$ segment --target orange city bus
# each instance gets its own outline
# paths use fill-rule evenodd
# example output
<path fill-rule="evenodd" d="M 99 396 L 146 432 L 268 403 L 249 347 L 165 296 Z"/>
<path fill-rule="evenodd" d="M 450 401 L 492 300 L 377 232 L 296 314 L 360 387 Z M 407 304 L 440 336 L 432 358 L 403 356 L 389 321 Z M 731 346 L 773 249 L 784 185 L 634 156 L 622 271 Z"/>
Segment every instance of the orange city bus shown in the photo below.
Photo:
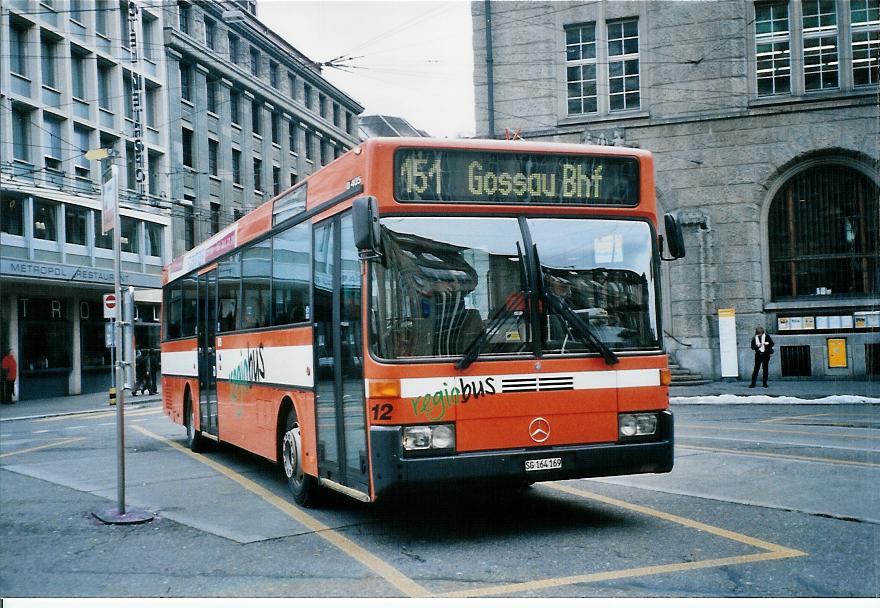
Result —
<path fill-rule="evenodd" d="M 670 471 L 673 465 L 673 417 L 668 408 L 669 363 L 661 340 L 659 266 L 664 247 L 658 228 L 651 153 L 638 149 L 513 141 L 386 138 L 366 141 L 175 260 L 164 270 L 162 368 L 164 412 L 185 427 L 188 446 L 198 452 L 208 440 L 232 444 L 280 465 L 296 502 L 307 506 L 322 486 L 370 503 L 395 491 L 478 484 L 522 487 L 538 481 Z M 668 252 L 674 258 L 684 255 L 680 229 L 672 216 L 665 216 Z"/>

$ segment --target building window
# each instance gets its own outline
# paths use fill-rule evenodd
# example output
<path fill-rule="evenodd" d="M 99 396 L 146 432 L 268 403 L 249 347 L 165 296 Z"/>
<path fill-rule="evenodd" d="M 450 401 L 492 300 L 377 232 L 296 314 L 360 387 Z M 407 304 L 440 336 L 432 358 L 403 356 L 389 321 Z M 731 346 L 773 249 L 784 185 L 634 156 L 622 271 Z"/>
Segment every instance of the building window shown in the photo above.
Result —
<path fill-rule="evenodd" d="M 269 66 L 270 83 L 273 88 L 279 89 L 279 67 L 277 63 L 270 61 Z"/>
<path fill-rule="evenodd" d="M 85 70 L 86 58 L 82 55 L 75 53 L 72 48 L 71 59 L 71 74 L 72 96 L 77 99 L 82 100 L 86 100 L 85 79 Z"/>
<path fill-rule="evenodd" d="M 640 72 L 638 19 L 633 19 L 623 20 L 607 24 L 608 44 L 609 93 L 611 111 L 639 109 L 640 105 Z"/>
<path fill-rule="evenodd" d="M 79 155 L 74 157 L 75 174 L 77 178 L 90 179 L 90 162 L 85 158 L 85 154 L 90 148 L 91 131 L 87 128 L 78 125 L 74 125 L 74 142 L 78 149 Z"/>
<path fill-rule="evenodd" d="M 292 74 L 288 73 L 288 90 L 289 98 L 291 101 L 295 100 L 296 82 L 296 77 Z"/>
<path fill-rule="evenodd" d="M 232 175 L 233 183 L 237 185 L 241 185 L 241 151 L 232 148 Z"/>
<path fill-rule="evenodd" d="M 852 34 L 852 64 L 854 86 L 877 85 L 880 74 L 880 3 L 876 0 L 851 0 L 850 9 Z"/>
<path fill-rule="evenodd" d="M 12 235 L 23 236 L 24 218 L 22 201 L 12 197 L 4 196 L 0 205 L 0 231 Z"/>
<path fill-rule="evenodd" d="M 110 11 L 109 0 L 96 0 L 95 5 L 95 25 L 96 33 L 105 37 L 109 35 L 107 16 Z"/>
<path fill-rule="evenodd" d="M 312 87 L 308 84 L 304 84 L 303 88 L 304 96 L 303 100 L 304 104 L 307 109 L 312 109 Z"/>
<path fill-rule="evenodd" d="M 252 132 L 256 135 L 261 135 L 262 131 L 262 119 L 261 106 L 260 102 L 256 101 L 252 101 L 251 106 Z"/>
<path fill-rule="evenodd" d="M 189 65 L 182 63 L 179 64 L 180 76 L 180 91 L 181 99 L 190 102 L 192 101 L 192 69 Z"/>
<path fill-rule="evenodd" d="M 305 135 L 306 150 L 305 151 L 306 160 L 310 161 L 314 160 L 314 135 L 307 131 Z"/>
<path fill-rule="evenodd" d="M 156 25 L 157 19 L 147 13 L 142 11 L 142 34 L 143 40 L 141 45 L 141 49 L 144 59 L 155 61 L 157 53 L 156 32 Z"/>
<path fill-rule="evenodd" d="M 210 202 L 210 212 L 211 234 L 217 234 L 220 229 L 220 215 L 221 207 L 220 203 L 214 202 Z"/>
<path fill-rule="evenodd" d="M 281 183 L 281 169 L 277 166 L 273 166 L 272 172 L 273 182 L 273 194 L 277 196 L 281 191 L 282 184 Z"/>
<path fill-rule="evenodd" d="M 190 7 L 188 3 L 178 2 L 178 12 L 179 28 L 182 33 L 189 35 L 190 31 L 190 26 L 189 22 L 190 18 Z"/>
<path fill-rule="evenodd" d="M 259 71 L 260 63 L 260 55 L 258 50 L 254 48 L 250 48 L 250 70 L 253 75 L 258 77 L 260 70 Z"/>
<path fill-rule="evenodd" d="M 183 205 L 184 211 L 184 247 L 187 252 L 195 246 L 195 229 L 194 214 L 191 199 L 187 199 L 190 204 Z"/>
<path fill-rule="evenodd" d="M 65 239 L 68 244 L 87 245 L 87 228 L 89 217 L 89 210 L 85 208 L 73 205 L 65 204 Z"/>
<path fill-rule="evenodd" d="M 57 240 L 57 229 L 56 231 L 58 206 L 59 205 L 51 203 L 39 201 L 35 201 L 33 206 L 34 214 L 34 238 L 53 241 Z"/>
<path fill-rule="evenodd" d="M 155 128 L 157 123 L 157 105 L 156 98 L 159 93 L 158 88 L 147 85 L 145 88 L 145 105 L 144 110 L 146 126 Z"/>
<path fill-rule="evenodd" d="M 807 0 L 802 6 L 804 82 L 805 90 L 810 91 L 838 87 L 837 18 L 835 0 Z"/>
<path fill-rule="evenodd" d="M 262 163 L 261 159 L 255 158 L 253 160 L 253 170 L 254 190 L 257 192 L 262 192 Z"/>
<path fill-rule="evenodd" d="M 790 63 L 790 38 L 788 8 L 786 1 L 755 5 L 756 49 L 756 72 L 758 96 L 767 96 L 790 93 L 791 68 Z"/>
<path fill-rule="evenodd" d="M 26 162 L 30 162 L 31 158 L 31 122 L 30 118 L 31 114 L 30 110 L 21 107 L 13 106 L 12 117 L 13 156 L 15 160 Z"/>
<path fill-rule="evenodd" d="M 53 169 L 60 170 L 62 161 L 62 120 L 48 114 L 44 114 L 43 121 L 45 160 L 45 167 Z"/>
<path fill-rule="evenodd" d="M 84 22 L 83 15 L 83 0 L 70 0 L 70 18 L 75 21 L 81 24 L 85 23 Z"/>
<path fill-rule="evenodd" d="M 214 177 L 218 177 L 218 152 L 219 144 L 217 141 L 209 139 L 208 142 L 208 148 L 209 174 Z"/>
<path fill-rule="evenodd" d="M 295 123 L 291 122 L 289 124 L 289 133 L 288 131 L 289 139 L 289 151 L 295 154 L 296 150 L 296 128 Z"/>
<path fill-rule="evenodd" d="M 98 100 L 100 108 L 112 112 L 113 110 L 111 90 L 112 69 L 112 65 L 98 63 Z"/>
<path fill-rule="evenodd" d="M 55 41 L 45 38 L 41 38 L 41 63 L 42 85 L 53 89 L 57 87 L 56 51 L 58 46 Z"/>
<path fill-rule="evenodd" d="M 130 74 L 131 73 L 124 69 L 122 75 L 124 92 L 123 96 L 124 114 L 128 120 L 133 120 L 133 115 L 132 84 Z"/>
<path fill-rule="evenodd" d="M 597 100 L 597 63 L 596 52 L 595 23 L 566 28 L 567 96 L 568 114 L 596 113 L 598 109 Z"/>
<path fill-rule="evenodd" d="M 768 219 L 768 237 L 772 296 L 774 300 L 810 297 L 828 294 L 846 296 L 870 296 L 877 293 L 880 253 L 878 197 L 880 190 L 866 175 L 852 167 L 838 164 L 825 164 L 807 168 L 795 175 L 784 184 L 772 199 Z"/>
<path fill-rule="evenodd" d="M 276 144 L 280 144 L 281 133 L 280 120 L 280 116 L 275 112 L 271 112 L 271 137 L 272 143 Z"/>
<path fill-rule="evenodd" d="M 238 37 L 231 33 L 228 36 L 228 51 L 229 59 L 233 64 L 237 64 L 239 60 L 240 56 L 240 42 Z"/>
<path fill-rule="evenodd" d="M 182 127 L 182 137 L 181 137 L 183 152 L 183 164 L 184 166 L 192 169 L 194 167 L 193 148 L 193 131 L 185 127 Z"/>
<path fill-rule="evenodd" d="M 12 72 L 24 77 L 28 77 L 28 68 L 27 70 L 28 57 L 33 53 L 28 53 L 27 46 L 29 27 L 15 22 L 10 22 L 10 50 L 11 54 L 10 63 L 10 67 Z"/>
<path fill-rule="evenodd" d="M 144 222 L 145 232 L 145 251 L 146 255 L 156 257 L 162 257 L 162 246 L 164 227 L 159 224 L 151 222 Z"/>
<path fill-rule="evenodd" d="M 92 213 L 93 217 L 94 231 L 94 240 L 96 248 L 105 249 L 113 249 L 112 231 L 108 231 L 105 235 L 102 231 L 102 211 L 98 210 L 94 210 Z"/>
<path fill-rule="evenodd" d="M 204 20 L 205 43 L 208 48 L 215 51 L 216 37 L 216 22 L 206 17 Z"/>
<path fill-rule="evenodd" d="M 230 119 L 232 124 L 241 125 L 241 113 L 240 108 L 241 104 L 239 91 L 232 89 L 230 91 Z"/>
<path fill-rule="evenodd" d="M 215 114 L 217 114 L 218 106 L 217 102 L 218 88 L 218 82 L 210 77 L 206 79 L 206 107 L 208 112 Z"/>

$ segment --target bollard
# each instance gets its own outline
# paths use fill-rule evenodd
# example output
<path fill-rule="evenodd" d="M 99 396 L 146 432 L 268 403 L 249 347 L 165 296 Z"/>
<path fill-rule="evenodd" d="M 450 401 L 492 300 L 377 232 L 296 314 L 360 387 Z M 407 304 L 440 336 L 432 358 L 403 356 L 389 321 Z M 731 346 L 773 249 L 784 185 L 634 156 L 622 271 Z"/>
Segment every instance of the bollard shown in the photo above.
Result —
<path fill-rule="evenodd" d="M 109 390 L 109 401 L 108 405 L 111 406 L 115 406 L 116 404 L 116 388 L 114 387 L 110 387 Z"/>

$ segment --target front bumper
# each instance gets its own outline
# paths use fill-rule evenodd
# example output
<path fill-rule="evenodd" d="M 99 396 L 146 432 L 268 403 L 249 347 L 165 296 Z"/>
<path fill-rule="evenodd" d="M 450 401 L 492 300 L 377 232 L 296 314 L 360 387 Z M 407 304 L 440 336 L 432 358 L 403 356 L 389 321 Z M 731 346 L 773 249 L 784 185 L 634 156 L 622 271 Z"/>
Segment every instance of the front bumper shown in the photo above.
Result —
<path fill-rule="evenodd" d="M 373 477 L 376 498 L 392 491 L 442 483 L 529 482 L 646 473 L 663 473 L 671 471 L 673 466 L 673 414 L 667 410 L 660 413 L 657 433 L 652 441 L 513 449 L 458 454 L 446 456 L 403 457 L 400 427 L 374 427 L 370 430 Z M 525 473 L 525 460 L 562 457 L 563 468 Z"/>

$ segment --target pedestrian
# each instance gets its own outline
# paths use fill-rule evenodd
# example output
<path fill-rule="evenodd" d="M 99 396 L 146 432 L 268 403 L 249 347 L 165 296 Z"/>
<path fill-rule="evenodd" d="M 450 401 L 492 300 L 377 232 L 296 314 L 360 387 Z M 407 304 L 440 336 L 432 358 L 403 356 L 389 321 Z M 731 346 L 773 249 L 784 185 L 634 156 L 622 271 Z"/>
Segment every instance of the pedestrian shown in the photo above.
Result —
<path fill-rule="evenodd" d="M 137 395 L 140 390 L 141 393 L 145 392 L 147 367 L 148 359 L 142 350 L 138 350 L 137 353 L 135 363 L 135 384 L 132 390 L 132 394 L 133 396 Z"/>
<path fill-rule="evenodd" d="M 157 393 L 157 386 L 156 381 L 159 368 L 159 353 L 158 349 L 149 349 L 148 354 L 147 388 L 150 395 L 153 395 Z"/>
<path fill-rule="evenodd" d="M 774 351 L 773 349 L 774 343 L 772 339 L 765 331 L 763 327 L 759 326 L 755 328 L 755 334 L 751 341 L 751 348 L 754 352 L 754 367 L 749 388 L 754 388 L 756 384 L 759 368 L 763 367 L 763 387 L 768 388 L 768 367 L 770 358 Z"/>
<path fill-rule="evenodd" d="M 4 350 L 4 355 L 0 363 L 0 403 L 7 404 L 12 404 L 15 392 L 15 384 L 17 377 L 17 363 L 14 357 L 12 348 L 9 347 Z"/>

